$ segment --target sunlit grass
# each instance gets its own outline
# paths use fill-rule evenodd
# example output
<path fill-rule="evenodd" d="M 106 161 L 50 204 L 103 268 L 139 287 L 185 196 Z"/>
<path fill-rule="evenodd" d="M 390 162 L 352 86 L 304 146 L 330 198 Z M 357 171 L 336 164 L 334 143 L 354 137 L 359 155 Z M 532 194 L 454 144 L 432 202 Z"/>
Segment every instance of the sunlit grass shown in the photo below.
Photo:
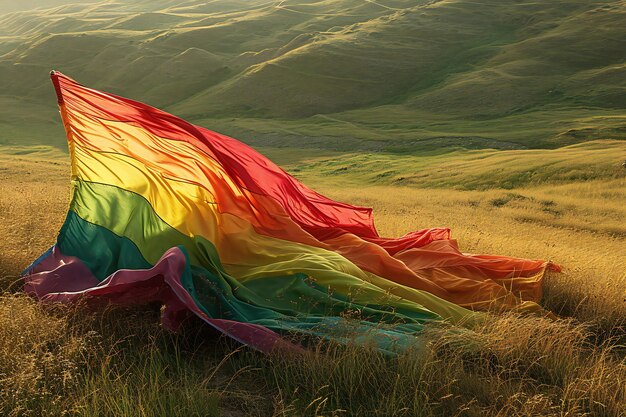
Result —
<path fill-rule="evenodd" d="M 626 365 L 624 358 L 626 315 L 626 267 L 624 221 L 626 213 L 625 181 L 619 170 L 607 171 L 619 162 L 620 155 L 608 145 L 605 152 L 583 150 L 581 164 L 571 161 L 568 170 L 583 171 L 595 163 L 604 167 L 595 178 L 571 180 L 551 176 L 540 183 L 527 182 L 508 190 L 497 185 L 502 182 L 489 159 L 476 159 L 472 153 L 442 156 L 451 164 L 468 166 L 494 186 L 468 190 L 369 181 L 375 170 L 323 176 L 314 165 L 322 159 L 326 166 L 345 163 L 340 155 L 272 151 L 275 159 L 322 193 L 341 200 L 374 207 L 377 227 L 382 235 L 397 236 L 421 227 L 450 226 L 463 251 L 548 259 L 563 265 L 564 273 L 548 275 L 542 305 L 560 316 L 558 320 L 509 314 L 496 316 L 471 331 L 432 326 L 421 337 L 420 350 L 389 358 L 367 349 L 322 343 L 311 346 L 311 352 L 300 356 L 260 355 L 226 341 L 194 320 L 179 334 L 170 334 L 158 326 L 159 310 L 153 307 L 94 312 L 79 308 L 42 306 L 20 293 L 19 271 L 51 245 L 64 216 L 68 197 L 68 168 L 61 153 L 8 151 L 0 155 L 0 232 L 4 238 L 0 249 L 0 416 L 155 416 L 159 415 L 184 416 L 364 416 L 620 416 L 626 413 Z M 427 173 L 436 168 L 431 157 L 413 162 Z M 529 156 L 521 152 L 513 163 L 522 168 Z M 411 171 L 411 159 L 403 159 L 403 169 Z"/>

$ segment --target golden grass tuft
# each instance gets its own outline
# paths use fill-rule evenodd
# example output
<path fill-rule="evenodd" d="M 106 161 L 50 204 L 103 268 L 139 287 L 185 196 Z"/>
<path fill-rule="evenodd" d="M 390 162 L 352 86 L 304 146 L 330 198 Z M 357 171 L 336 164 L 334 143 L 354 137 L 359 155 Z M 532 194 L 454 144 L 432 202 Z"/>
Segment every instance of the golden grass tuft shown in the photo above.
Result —
<path fill-rule="evenodd" d="M 47 314 L 43 307 L 27 297 L 5 295 L 0 298 L 0 414 L 8 416 L 26 415 L 31 416 L 58 416 L 68 411 L 65 402 L 66 393 L 76 389 L 80 380 L 90 342 L 86 335 L 77 335 L 69 328 L 66 320 Z"/>

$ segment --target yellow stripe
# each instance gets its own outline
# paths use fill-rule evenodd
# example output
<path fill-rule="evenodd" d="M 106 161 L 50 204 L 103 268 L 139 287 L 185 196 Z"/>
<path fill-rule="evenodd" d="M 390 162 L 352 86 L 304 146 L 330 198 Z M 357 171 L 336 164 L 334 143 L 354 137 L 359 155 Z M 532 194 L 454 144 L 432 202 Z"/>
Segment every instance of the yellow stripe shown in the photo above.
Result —
<path fill-rule="evenodd" d="M 151 169 L 169 177 L 191 182 L 196 182 L 206 187 L 211 187 L 212 183 L 207 182 L 206 173 L 213 175 L 220 187 L 227 186 L 237 193 L 236 197 L 244 197 L 240 190 L 220 164 L 194 146 L 184 141 L 161 138 L 140 127 L 128 123 L 98 119 L 77 113 L 72 112 L 65 114 L 69 121 L 68 134 L 76 146 L 97 151 L 118 153 L 132 157 L 143 162 Z M 208 190 L 214 193 L 214 189 Z"/>

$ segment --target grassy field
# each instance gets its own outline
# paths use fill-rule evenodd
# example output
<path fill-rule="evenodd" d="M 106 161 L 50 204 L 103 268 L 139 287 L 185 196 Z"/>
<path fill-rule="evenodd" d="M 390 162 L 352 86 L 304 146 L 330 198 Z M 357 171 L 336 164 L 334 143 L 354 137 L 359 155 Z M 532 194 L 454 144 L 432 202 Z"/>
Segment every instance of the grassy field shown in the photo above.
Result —
<path fill-rule="evenodd" d="M 91 312 L 80 306 L 74 308 L 42 306 L 20 293 L 19 271 L 51 245 L 66 213 L 69 189 L 67 156 L 52 147 L 4 147 L 0 153 L 0 290 L 0 415 L 15 416 L 272 416 L 620 416 L 626 414 L 626 169 L 622 165 L 626 149 L 625 142 L 602 140 L 555 150 L 502 151 L 486 150 L 460 150 L 416 156 L 266 148 L 261 150 L 312 187 L 336 199 L 374 207 L 378 230 L 384 235 L 396 236 L 418 228 L 449 225 L 464 251 L 550 259 L 564 266 L 564 273 L 547 276 L 543 306 L 559 315 L 559 319 L 497 315 L 473 332 L 455 332 L 444 326 L 427 328 L 422 350 L 390 359 L 364 349 L 320 344 L 309 354 L 291 357 L 258 355 L 224 340 L 199 323 L 191 323 L 179 334 L 166 333 L 158 325 L 158 309 L 152 307 Z"/>

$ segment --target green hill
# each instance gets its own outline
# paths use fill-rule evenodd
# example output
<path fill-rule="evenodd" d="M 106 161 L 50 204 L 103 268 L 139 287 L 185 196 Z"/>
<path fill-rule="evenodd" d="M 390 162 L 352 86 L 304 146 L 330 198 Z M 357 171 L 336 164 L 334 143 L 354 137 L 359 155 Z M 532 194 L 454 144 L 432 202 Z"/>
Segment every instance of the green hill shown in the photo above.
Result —
<path fill-rule="evenodd" d="M 260 145 L 320 147 L 339 150 L 356 149 L 408 152 L 442 147 L 501 148 L 556 147 L 595 139 L 622 138 L 626 135 L 626 1 L 552 0 L 541 2 L 499 0 L 473 1 L 358 0 L 214 1 L 49 1 L 0 3 L 0 144 L 42 143 L 63 146 L 63 133 L 58 120 L 47 72 L 54 68 L 88 85 L 149 103 L 196 122 Z"/>

